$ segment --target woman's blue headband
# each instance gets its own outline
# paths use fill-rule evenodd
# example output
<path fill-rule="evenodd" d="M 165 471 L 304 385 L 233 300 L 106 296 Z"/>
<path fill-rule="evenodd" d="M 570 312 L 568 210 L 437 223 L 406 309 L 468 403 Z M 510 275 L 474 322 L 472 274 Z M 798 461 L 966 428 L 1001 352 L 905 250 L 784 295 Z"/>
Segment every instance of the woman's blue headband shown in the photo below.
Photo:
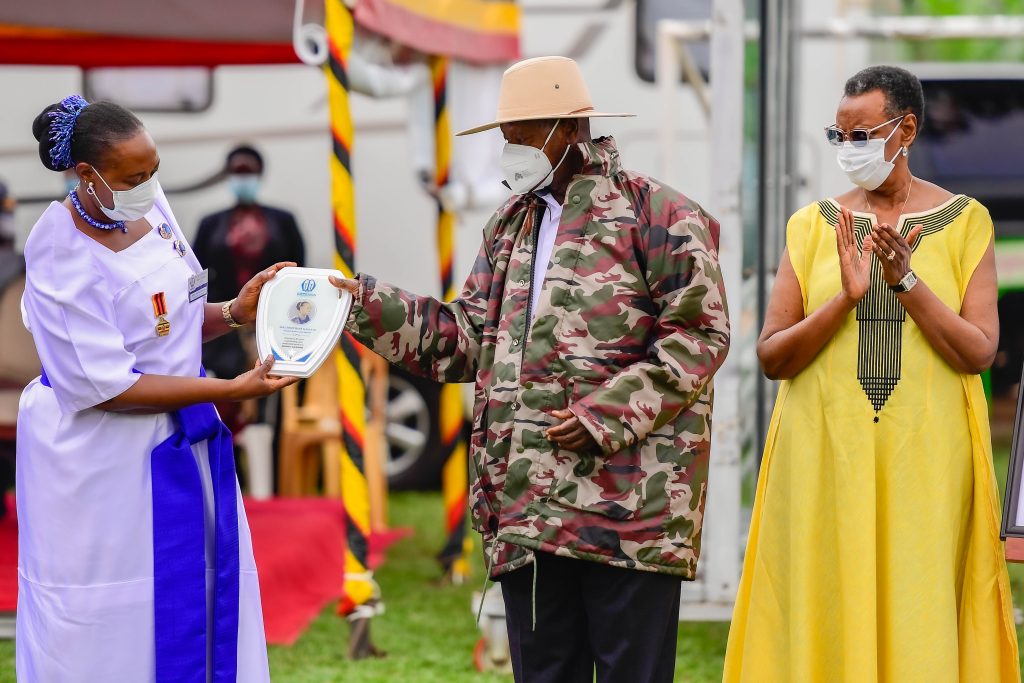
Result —
<path fill-rule="evenodd" d="M 71 156 L 71 145 L 75 124 L 80 113 L 89 103 L 79 95 L 70 95 L 60 102 L 60 109 L 50 112 L 49 116 L 52 120 L 50 127 L 50 140 L 52 144 L 49 154 L 53 163 L 59 170 L 73 167 L 75 163 Z"/>

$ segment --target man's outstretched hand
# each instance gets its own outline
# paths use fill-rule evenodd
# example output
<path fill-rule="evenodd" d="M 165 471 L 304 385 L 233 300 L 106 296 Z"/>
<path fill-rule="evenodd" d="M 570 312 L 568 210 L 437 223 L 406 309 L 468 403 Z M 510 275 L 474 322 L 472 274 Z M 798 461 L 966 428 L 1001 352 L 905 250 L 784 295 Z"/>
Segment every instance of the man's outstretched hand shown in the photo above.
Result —
<path fill-rule="evenodd" d="M 358 280 L 337 278 L 333 276 L 329 276 L 329 282 L 337 288 L 349 293 L 354 297 L 358 295 L 359 285 Z"/>

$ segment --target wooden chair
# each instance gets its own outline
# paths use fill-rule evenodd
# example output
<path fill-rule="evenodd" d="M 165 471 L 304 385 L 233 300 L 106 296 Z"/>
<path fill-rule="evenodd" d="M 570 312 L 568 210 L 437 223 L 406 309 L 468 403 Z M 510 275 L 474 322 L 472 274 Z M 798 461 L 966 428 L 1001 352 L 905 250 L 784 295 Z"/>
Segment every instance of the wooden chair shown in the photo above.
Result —
<path fill-rule="evenodd" d="M 336 364 L 333 355 L 306 383 L 303 401 L 299 403 L 297 385 L 288 386 L 281 392 L 282 416 L 280 435 L 278 477 L 278 493 L 282 496 L 299 496 L 318 495 L 318 476 L 322 471 L 323 493 L 330 498 L 341 498 L 341 426 L 339 420 L 338 381 Z M 385 472 L 387 407 L 389 367 L 387 362 L 375 354 L 365 353 L 360 368 L 366 385 L 368 411 L 363 452 L 364 472 L 367 481 L 370 511 L 370 529 L 375 532 L 387 531 L 387 477 Z"/>
<path fill-rule="evenodd" d="M 338 382 L 336 363 L 332 354 L 313 376 L 306 380 L 303 400 L 299 401 L 298 384 L 285 387 L 281 393 L 281 423 L 279 440 L 278 493 L 282 496 L 299 496 L 318 495 L 317 476 L 323 471 L 323 494 L 331 498 L 341 498 L 340 463 L 341 441 L 341 426 L 339 417 Z"/>

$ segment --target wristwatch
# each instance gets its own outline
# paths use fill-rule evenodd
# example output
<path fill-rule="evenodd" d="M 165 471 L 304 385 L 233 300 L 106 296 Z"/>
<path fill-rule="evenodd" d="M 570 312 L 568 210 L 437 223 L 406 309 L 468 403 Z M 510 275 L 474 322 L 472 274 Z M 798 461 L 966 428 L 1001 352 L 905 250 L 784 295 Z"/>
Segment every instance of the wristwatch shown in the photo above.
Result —
<path fill-rule="evenodd" d="M 918 278 L 912 270 L 908 270 L 905 276 L 895 285 L 890 285 L 891 290 L 897 293 L 902 293 L 911 291 L 918 282 Z"/>
<path fill-rule="evenodd" d="M 231 305 L 236 301 L 233 299 L 223 304 L 221 310 L 223 319 L 228 326 L 232 328 L 239 328 L 244 326 L 236 322 L 232 316 L 230 310 Z"/>

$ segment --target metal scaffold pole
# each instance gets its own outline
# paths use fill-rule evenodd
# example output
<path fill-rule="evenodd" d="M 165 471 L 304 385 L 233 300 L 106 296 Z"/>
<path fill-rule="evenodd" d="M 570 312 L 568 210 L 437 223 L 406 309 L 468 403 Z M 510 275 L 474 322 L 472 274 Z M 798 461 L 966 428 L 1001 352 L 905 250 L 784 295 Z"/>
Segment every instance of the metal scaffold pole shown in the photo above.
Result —
<path fill-rule="evenodd" d="M 797 27 L 800 14 L 800 0 L 762 0 L 760 16 L 759 66 L 758 187 L 757 232 L 757 332 L 763 327 L 769 291 L 769 273 L 774 273 L 785 244 L 785 228 L 788 217 L 794 209 L 798 159 L 796 145 L 797 136 L 789 132 L 798 130 L 796 98 L 799 79 L 797 53 L 799 35 Z M 759 467 L 766 435 L 772 397 L 770 381 L 758 372 L 756 383 L 756 440 L 754 446 Z"/>
<path fill-rule="evenodd" d="M 730 325 L 734 342 L 740 335 L 743 237 L 740 195 L 743 154 L 744 12 L 742 0 L 715 0 L 713 7 L 711 42 L 711 133 L 713 154 L 711 162 L 712 188 L 709 208 L 722 225 L 719 258 L 729 302 Z M 703 550 L 705 602 L 712 604 L 731 605 L 738 587 L 739 571 L 741 430 L 740 411 L 740 354 L 731 354 L 715 377 L 715 415 L 705 523 L 711 530 L 708 536 L 729 541 L 706 544 Z"/>
<path fill-rule="evenodd" d="M 797 185 L 797 134 L 798 126 L 797 91 L 800 80 L 797 57 L 799 44 L 800 0 L 763 0 L 761 4 L 761 38 L 759 42 L 758 115 L 758 210 L 757 214 L 758 254 L 758 333 L 764 325 L 766 309 L 768 305 L 769 272 L 774 273 L 778 266 L 778 257 L 785 245 L 785 223 L 794 209 Z M 754 444 L 759 470 L 773 395 L 771 382 L 759 372 L 757 378 L 756 439 Z"/>

